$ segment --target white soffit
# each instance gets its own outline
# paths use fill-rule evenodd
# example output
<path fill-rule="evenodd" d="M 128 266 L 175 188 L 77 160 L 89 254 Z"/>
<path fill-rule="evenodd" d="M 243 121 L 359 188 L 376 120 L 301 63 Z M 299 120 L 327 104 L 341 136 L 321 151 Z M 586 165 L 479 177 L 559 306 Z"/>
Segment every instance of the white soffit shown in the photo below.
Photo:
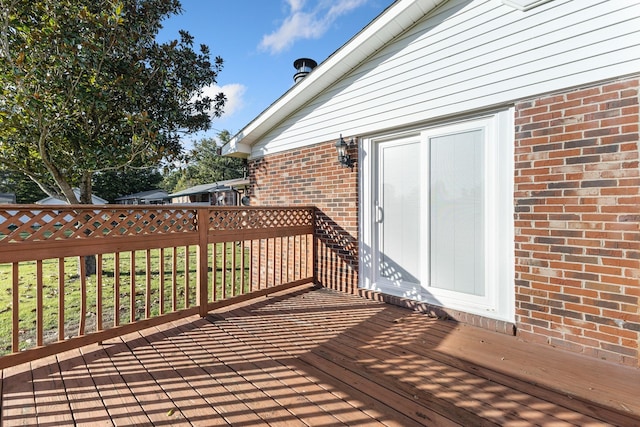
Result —
<path fill-rule="evenodd" d="M 552 0 L 501 0 L 506 5 L 515 8 L 522 11 L 526 11 L 533 8 Z"/>
<path fill-rule="evenodd" d="M 248 124 L 224 146 L 222 151 L 224 155 L 246 156 L 252 145 L 259 141 L 262 136 L 279 123 L 351 71 L 361 63 L 396 37 L 408 29 L 424 16 L 446 0 L 397 0 L 392 5 L 328 58 L 320 64 L 307 76 L 288 91 Z"/>

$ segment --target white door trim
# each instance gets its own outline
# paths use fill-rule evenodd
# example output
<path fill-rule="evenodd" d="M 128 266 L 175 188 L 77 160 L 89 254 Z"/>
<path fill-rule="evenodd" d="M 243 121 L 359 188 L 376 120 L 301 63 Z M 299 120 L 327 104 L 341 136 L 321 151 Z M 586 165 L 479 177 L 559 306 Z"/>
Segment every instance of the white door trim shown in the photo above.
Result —
<path fill-rule="evenodd" d="M 376 151 L 379 143 L 419 135 L 425 145 L 428 137 L 432 132 L 452 131 L 482 125 L 487 132 L 487 140 L 490 140 L 485 167 L 498 170 L 487 175 L 487 193 L 485 197 L 491 206 L 488 210 L 486 229 L 491 235 L 491 241 L 487 248 L 486 265 L 488 272 L 485 279 L 488 286 L 486 295 L 478 297 L 463 297 L 459 294 L 441 289 L 429 289 L 427 281 L 423 274 L 423 291 L 415 295 L 398 295 L 444 307 L 507 321 L 513 321 L 515 317 L 514 263 L 513 182 L 514 165 L 513 146 L 513 108 L 495 113 L 442 125 L 433 126 L 407 132 L 396 132 L 362 139 L 360 156 L 361 162 L 360 225 L 360 288 L 389 293 L 389 289 L 383 289 L 376 279 L 377 248 L 375 211 L 377 155 Z M 428 235 L 426 231 L 421 236 L 423 254 L 428 254 Z M 428 189 L 422 193 L 423 200 L 428 201 Z"/>

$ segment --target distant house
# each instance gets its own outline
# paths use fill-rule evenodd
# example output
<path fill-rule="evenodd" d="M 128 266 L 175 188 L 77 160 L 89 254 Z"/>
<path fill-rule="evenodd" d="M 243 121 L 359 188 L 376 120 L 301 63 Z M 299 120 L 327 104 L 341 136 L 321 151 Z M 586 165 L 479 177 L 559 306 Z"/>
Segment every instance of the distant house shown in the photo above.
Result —
<path fill-rule="evenodd" d="M 161 204 L 169 199 L 168 194 L 165 190 L 159 189 L 150 190 L 136 193 L 119 197 L 114 200 L 118 204 L 130 204 L 134 205 L 145 204 Z"/>
<path fill-rule="evenodd" d="M 0 193 L 0 204 L 15 204 L 16 202 L 16 197 L 14 193 Z"/>
<path fill-rule="evenodd" d="M 52 197 L 47 197 L 42 199 L 35 202 L 36 204 L 43 205 L 62 205 L 69 203 L 65 200 L 60 198 Z M 96 195 L 92 195 L 92 204 L 101 205 L 108 204 L 108 201 Z M 79 200 L 80 197 L 80 190 L 76 188 L 73 188 L 74 193 Z"/>
<path fill-rule="evenodd" d="M 249 185 L 249 180 L 245 178 L 240 178 L 236 179 L 226 180 L 213 183 L 197 185 L 166 196 L 171 200 L 171 203 L 192 203 L 221 206 L 236 206 L 242 204 L 248 204 L 248 199 L 246 190 Z"/>
<path fill-rule="evenodd" d="M 496 0 L 398 0 L 250 122 L 222 148 L 223 155 L 247 158 L 253 205 L 314 205 L 317 209 L 317 284 L 327 287 L 379 297 L 471 324 L 516 334 L 523 340 L 540 342 L 627 365 L 640 366 L 640 290 L 640 186 L 639 173 L 640 11 L 638 1 Z M 343 134 L 347 153 L 338 157 Z"/>

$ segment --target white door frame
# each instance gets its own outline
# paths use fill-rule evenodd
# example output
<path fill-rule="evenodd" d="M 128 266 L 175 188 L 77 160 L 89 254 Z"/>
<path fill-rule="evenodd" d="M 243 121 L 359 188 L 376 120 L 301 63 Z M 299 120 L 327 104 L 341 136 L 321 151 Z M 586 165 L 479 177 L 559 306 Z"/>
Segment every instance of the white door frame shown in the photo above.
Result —
<path fill-rule="evenodd" d="M 488 182 L 488 199 L 493 213 L 488 226 L 494 240 L 490 248 L 492 253 L 487 253 L 487 266 L 489 272 L 486 278 L 488 287 L 486 296 L 478 298 L 462 298 L 454 293 L 438 290 L 432 293 L 423 279 L 423 291 L 413 295 L 398 295 L 444 307 L 492 318 L 508 321 L 515 320 L 514 256 L 513 187 L 514 160 L 513 151 L 513 119 L 514 109 L 509 109 L 458 121 L 440 124 L 406 132 L 397 132 L 377 135 L 362 139 L 360 158 L 360 240 L 359 287 L 389 293 L 389 289 L 382 289 L 376 279 L 378 256 L 376 252 L 378 245 L 376 238 L 376 212 L 375 207 L 377 187 L 376 171 L 378 166 L 376 151 L 380 142 L 390 141 L 420 135 L 426 138 L 429 134 L 442 129 L 481 123 L 485 126 L 495 150 L 488 150 L 491 157 L 488 162 L 491 167 L 499 167 L 499 171 L 491 176 L 492 182 Z M 428 234 L 422 233 L 423 247 L 428 246 Z"/>

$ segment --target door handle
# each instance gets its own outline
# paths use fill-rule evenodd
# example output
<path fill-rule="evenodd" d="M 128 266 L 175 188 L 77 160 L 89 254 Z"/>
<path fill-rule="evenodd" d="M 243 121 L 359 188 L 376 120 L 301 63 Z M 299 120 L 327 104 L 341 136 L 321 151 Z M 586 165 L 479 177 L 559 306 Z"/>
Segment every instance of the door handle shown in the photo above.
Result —
<path fill-rule="evenodd" d="M 381 206 L 376 206 L 376 217 L 375 219 L 376 223 L 382 223 L 383 221 L 383 211 Z"/>

